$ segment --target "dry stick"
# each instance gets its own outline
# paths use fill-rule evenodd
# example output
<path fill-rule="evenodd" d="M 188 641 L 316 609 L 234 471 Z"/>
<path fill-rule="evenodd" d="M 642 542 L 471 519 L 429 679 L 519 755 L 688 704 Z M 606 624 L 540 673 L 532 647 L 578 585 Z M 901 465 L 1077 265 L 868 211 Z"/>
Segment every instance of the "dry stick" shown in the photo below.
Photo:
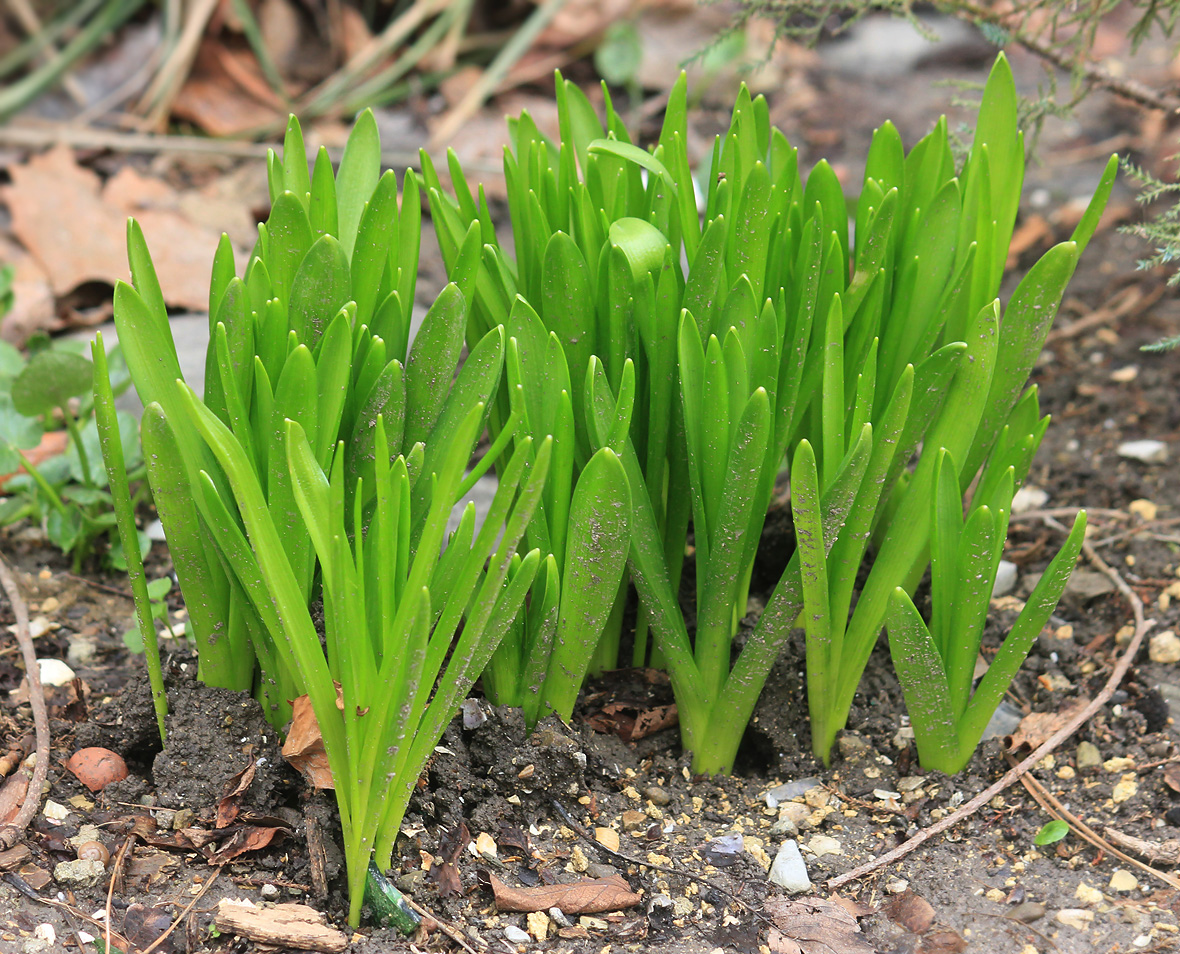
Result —
<path fill-rule="evenodd" d="M 1121 860 L 1157 877 L 1171 888 L 1180 889 L 1180 879 L 1152 867 L 1123 852 L 1090 828 L 1085 823 L 1070 812 L 1032 775 L 1024 775 L 1021 781 L 1033 797 L 1049 814 L 1066 822 L 1073 831 L 1096 848 L 1114 855 Z"/>
<path fill-rule="evenodd" d="M 740 908 L 749 909 L 749 905 L 734 894 L 707 878 L 685 871 L 659 865 L 614 850 L 593 839 L 556 798 L 551 797 L 550 801 L 577 836 L 593 848 L 628 864 L 663 872 L 672 876 L 683 877 L 708 887 L 725 896 Z M 753 911 L 755 917 L 766 919 L 760 912 Z"/>
<path fill-rule="evenodd" d="M 1156 622 L 1145 620 L 1142 602 L 1121 576 L 1100 557 L 1088 542 L 1083 541 L 1082 551 L 1094 566 L 1111 580 L 1131 606 L 1135 622 L 1135 632 L 1103 688 L 1091 703 L 1022 761 L 1007 772 L 996 782 L 953 813 L 936 822 L 896 848 L 851 871 L 828 880 L 825 884 L 829 890 L 834 891 L 906 856 L 932 837 L 952 827 L 973 813 L 1020 778 L 1042 759 L 1073 734 L 1106 704 L 1126 674 L 1148 630 Z M 1062 532 L 1068 532 L 1066 527 L 1042 510 L 1044 523 Z"/>
<path fill-rule="evenodd" d="M 198 893 L 180 913 L 164 933 L 145 949 L 141 954 L 150 954 L 162 945 L 175 929 L 203 897 L 221 872 L 222 868 L 217 868 Z"/>
<path fill-rule="evenodd" d="M 411 908 L 424 918 L 428 918 L 435 922 L 441 931 L 470 954 L 477 954 L 474 948 L 469 945 L 460 931 L 420 905 L 404 894 L 403 898 Z M 486 943 L 482 950 L 488 950 Z"/>
<path fill-rule="evenodd" d="M 20 812 L 11 823 L 0 827 L 0 850 L 7 850 L 15 845 L 39 809 L 42 790 L 48 774 L 50 737 L 47 713 L 35 650 L 29 630 L 28 610 L 17 584 L 5 560 L 0 556 L 0 581 L 12 606 L 16 621 L 16 637 L 24 659 L 29 686 L 30 704 L 33 712 L 37 743 L 35 769 Z"/>
<path fill-rule="evenodd" d="M 1093 328 L 1117 321 L 1130 316 L 1139 314 L 1151 307 L 1160 300 L 1167 288 L 1166 283 L 1160 282 L 1149 292 L 1143 293 L 1139 286 L 1130 286 L 1116 293 L 1102 306 L 1065 327 L 1053 329 L 1046 337 L 1046 345 L 1075 337 Z"/>
<path fill-rule="evenodd" d="M 30 38 L 40 35 L 44 29 L 42 22 L 28 0 L 7 0 L 7 5 Z M 68 73 L 62 77 L 62 86 L 77 106 L 84 106 L 86 102 L 86 93 L 77 80 Z M 38 58 L 44 63 L 53 64 L 60 60 L 61 54 L 54 44 L 48 43 Z"/>
<path fill-rule="evenodd" d="M 1087 64 L 1081 67 L 1081 75 L 1089 82 L 1135 102 L 1145 107 L 1164 110 L 1171 113 L 1180 112 L 1180 99 L 1160 92 L 1132 79 L 1115 76 L 1091 64 Z M 965 2 L 958 5 L 959 9 L 978 22 L 984 22 L 1003 29 L 1011 35 L 1013 41 L 1062 70 L 1072 73 L 1076 67 L 1066 57 L 1038 38 L 1023 33 L 1016 19 L 974 3 Z"/>
<path fill-rule="evenodd" d="M 111 922 L 113 898 L 116 883 L 122 875 L 125 860 L 133 845 L 136 838 L 135 834 L 131 833 L 125 837 L 124 841 L 117 853 L 111 868 L 105 907 L 105 931 L 106 949 L 109 953 L 111 947 Z"/>
<path fill-rule="evenodd" d="M 103 923 L 82 911 L 75 906 L 63 901 L 43 897 L 15 872 L 4 872 L 3 879 L 8 882 L 31 900 L 45 905 L 59 909 L 81 919 L 101 931 L 104 927 Z M 115 941 L 116 949 L 129 950 L 131 946 L 129 941 L 119 933 L 112 931 L 111 936 Z"/>
<path fill-rule="evenodd" d="M 64 145 L 82 149 L 103 149 L 117 152 L 157 154 L 166 152 L 211 155 L 233 158 L 265 160 L 270 147 L 264 144 L 238 139 L 224 139 L 131 132 L 73 126 L 64 124 L 23 122 L 0 125 L 0 144 L 16 147 L 38 149 L 56 145 Z M 415 166 L 419 160 L 418 154 L 399 150 L 382 151 L 381 160 L 385 167 L 402 167 Z M 500 167 L 485 160 L 466 163 L 468 167 L 476 171 L 497 172 Z M 340 150 L 328 149 L 335 162 L 340 159 Z"/>

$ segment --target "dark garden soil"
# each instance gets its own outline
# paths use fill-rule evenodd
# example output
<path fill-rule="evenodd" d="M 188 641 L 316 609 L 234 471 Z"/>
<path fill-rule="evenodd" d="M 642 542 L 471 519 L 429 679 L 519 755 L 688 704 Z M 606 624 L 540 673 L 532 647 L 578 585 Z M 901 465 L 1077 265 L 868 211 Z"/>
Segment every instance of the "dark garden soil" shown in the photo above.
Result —
<path fill-rule="evenodd" d="M 1087 844 L 1074 830 L 1054 846 L 1036 847 L 1036 833 L 1052 817 L 1019 782 L 947 833 L 841 891 L 843 909 L 791 908 L 766 871 L 784 839 L 797 839 L 816 891 L 802 900 L 827 899 L 822 883 L 896 846 L 982 791 L 1100 690 L 1130 635 L 1131 610 L 1109 579 L 1084 562 L 1003 705 L 998 733 L 955 778 L 921 771 L 884 644 L 874 653 L 832 766 L 811 757 L 798 633 L 776 665 L 744 741 L 735 778 L 693 778 L 674 726 L 625 742 L 634 725 L 665 716 L 671 693 L 657 673 L 612 673 L 592 684 L 570 727 L 549 719 L 529 734 L 517 712 L 473 702 L 451 725 L 410 804 L 391 877 L 440 923 L 408 940 L 386 928 L 348 932 L 353 952 L 459 949 L 509 951 L 529 948 L 558 951 L 741 952 L 1158 952 L 1180 946 L 1180 893 L 1167 881 Z M 180 925 L 156 951 L 262 951 L 261 947 L 210 928 L 220 898 L 306 902 L 343 926 L 346 902 L 335 808 L 281 760 L 278 738 L 253 700 L 197 683 L 194 659 L 180 643 L 168 646 L 169 745 L 160 751 L 141 662 L 121 642 L 133 614 L 124 579 L 73 575 L 33 531 L 17 529 L 0 537 L 33 613 L 51 626 L 37 641 L 39 656 L 68 660 L 81 680 L 51 695 L 53 755 L 45 812 L 32 824 L 19 873 L 53 908 L 0 879 L 0 952 L 75 951 L 77 931 L 98 935 L 112 871 L 119 873 L 108 904 L 113 927 L 143 949 L 181 914 Z M 1180 483 L 1174 463 L 1146 463 L 1118 455 L 1122 442 L 1151 438 L 1180 454 L 1180 357 L 1140 353 L 1140 345 L 1177 331 L 1180 307 L 1161 274 L 1134 271 L 1142 243 L 1106 225 L 1088 249 L 1033 379 L 1053 420 L 1028 482 L 1045 493 L 1012 521 L 1007 557 L 1019 567 L 1015 589 L 994 601 L 984 653 L 995 648 L 1063 536 L 1049 518 L 1067 523 L 1076 507 L 1089 508 L 1094 548 L 1139 595 L 1155 625 L 1110 704 L 1028 775 L 1088 827 L 1162 844 L 1161 872 L 1179 862 L 1180 807 L 1180 640 L 1159 635 L 1180 629 Z M 771 111 L 810 159 L 862 155 L 871 125 L 889 114 L 911 143 L 950 96 L 933 82 L 955 75 L 981 79 L 980 53 L 972 47 L 885 80 L 813 67 L 807 78 L 815 97 L 777 97 Z M 1158 148 L 1140 114 L 1096 96 L 1073 121 L 1048 126 L 1040 166 L 1029 171 L 1015 264 L 1025 268 L 1050 243 L 1069 236 L 1071 199 L 1089 194 L 1104 156 L 1117 147 Z M 570 900 L 611 892 L 639 895 L 624 907 L 558 921 L 498 910 L 494 893 L 615 877 Z M 131 774 L 94 796 L 62 765 L 76 748 L 105 745 L 125 757 Z M 789 521 L 780 501 L 768 522 L 754 614 L 789 553 Z M 96 884 L 72 883 L 57 864 L 77 857 L 71 838 L 103 842 L 113 859 Z M 28 705 L 0 704 L 0 733 L 15 746 L 32 728 Z M 0 651 L 0 699 L 19 687 L 23 673 L 14 643 L 5 636 Z M 797 913 L 821 940 L 792 947 Z M 1109 220 L 1130 214 L 1128 192 L 1119 191 Z M 1017 73 L 1035 86 L 1035 66 L 1017 55 Z M 152 576 L 169 570 L 167 552 L 157 545 Z M 855 184 L 860 172 L 850 161 L 840 169 Z M 56 941 L 34 935 L 47 922 Z M 14 622 L 4 601 L 0 627 Z"/>

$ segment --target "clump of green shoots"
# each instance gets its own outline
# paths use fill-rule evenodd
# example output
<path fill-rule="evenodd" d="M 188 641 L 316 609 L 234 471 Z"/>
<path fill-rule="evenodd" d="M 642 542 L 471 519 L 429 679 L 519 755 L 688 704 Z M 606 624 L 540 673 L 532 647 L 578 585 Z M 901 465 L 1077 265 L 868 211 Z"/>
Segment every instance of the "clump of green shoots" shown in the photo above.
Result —
<path fill-rule="evenodd" d="M 386 868 L 412 788 L 456 707 L 485 666 L 521 607 L 542 559 L 538 550 L 515 556 L 541 500 L 553 452 L 552 440 L 517 434 L 521 413 L 510 414 L 493 445 L 470 473 L 466 471 L 500 386 L 510 345 L 502 327 L 489 328 L 472 346 L 457 377 L 454 373 L 467 322 L 467 300 L 456 284 L 444 288 L 408 345 L 421 226 L 415 180 L 407 175 L 400 208 L 395 174 L 380 174 L 380 148 L 372 115 L 359 117 L 337 173 L 322 150 L 310 174 L 298 125 L 292 119 L 283 154 L 269 163 L 273 208 L 243 275 L 238 277 L 227 239 L 216 252 L 211 283 L 211 336 L 202 398 L 182 379 L 161 293 L 141 231 L 131 222 L 128 245 L 134 283 L 115 290 L 115 316 L 133 380 L 146 405 L 142 430 L 148 473 L 196 638 L 203 680 L 258 694 L 276 726 L 290 718 L 290 701 L 306 693 L 323 737 L 342 819 L 350 894 L 350 923 L 358 923 L 370 860 Z M 466 505 L 457 532 L 447 539 L 448 517 L 476 479 L 493 464 L 500 466 L 500 484 L 479 533 L 474 533 L 474 504 Z M 505 391 L 518 406 L 524 387 L 510 366 Z M 321 600 L 325 626 L 318 632 L 310 607 Z M 150 615 L 144 590 L 141 623 Z"/>

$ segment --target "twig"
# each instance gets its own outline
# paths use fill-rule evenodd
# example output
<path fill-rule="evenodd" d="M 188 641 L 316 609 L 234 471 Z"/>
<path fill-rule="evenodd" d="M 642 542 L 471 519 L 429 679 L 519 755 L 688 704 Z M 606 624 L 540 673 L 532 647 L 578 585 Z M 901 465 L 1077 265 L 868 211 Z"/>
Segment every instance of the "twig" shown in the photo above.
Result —
<path fill-rule="evenodd" d="M 608 847 L 593 839 L 573 818 L 561 803 L 555 798 L 550 798 L 551 802 L 578 837 L 597 850 L 625 863 L 660 871 L 673 876 L 685 878 L 707 886 L 725 896 L 740 908 L 749 909 L 748 905 L 731 892 L 710 880 L 687 871 L 666 867 L 626 855 Z M 757 912 L 752 912 L 757 917 L 765 917 Z"/>
<path fill-rule="evenodd" d="M 133 832 L 126 836 L 111 866 L 105 908 L 105 931 L 106 949 L 109 953 L 111 946 L 111 921 L 113 897 L 117 881 L 121 878 L 126 857 L 134 844 L 136 836 Z"/>
<path fill-rule="evenodd" d="M 5 872 L 2 878 L 8 882 L 31 900 L 36 902 L 68 912 L 93 926 L 100 931 L 105 927 L 103 923 L 68 903 L 54 899 L 42 897 L 22 878 L 14 872 Z M 129 950 L 131 946 L 129 941 L 119 933 L 111 931 L 110 934 L 116 949 Z"/>
<path fill-rule="evenodd" d="M 1046 345 L 1075 337 L 1091 329 L 1141 313 L 1155 304 L 1163 295 L 1167 288 L 1166 283 L 1160 282 L 1150 291 L 1145 294 L 1140 286 L 1128 286 L 1113 295 L 1105 304 L 1067 326 L 1053 329 L 1046 337 Z"/>
<path fill-rule="evenodd" d="M 162 945 L 165 941 L 207 892 L 220 873 L 222 869 L 217 868 L 212 875 L 204 884 L 198 893 L 179 914 L 166 931 L 162 934 L 145 949 L 141 954 L 150 954 Z"/>
<path fill-rule="evenodd" d="M 1123 852 L 1090 828 L 1085 823 L 1070 812 L 1034 777 L 1026 774 L 1020 780 L 1038 803 L 1051 815 L 1065 821 L 1077 835 L 1095 847 L 1117 857 L 1123 861 L 1157 877 L 1171 888 L 1180 889 L 1180 879 L 1156 869 Z"/>
<path fill-rule="evenodd" d="M 971 916 L 988 917 L 1006 920 L 1023 928 L 1038 936 L 1050 946 L 1055 951 L 1059 949 L 1053 940 L 1029 924 L 1022 921 L 1009 915 L 978 911 L 969 911 L 965 912 Z"/>
<path fill-rule="evenodd" d="M 35 650 L 29 630 L 28 609 L 17 584 L 5 560 L 0 556 L 0 582 L 12 606 L 16 622 L 16 635 L 25 664 L 37 741 L 35 768 L 22 806 L 14 821 L 0 828 L 0 850 L 7 850 L 15 845 L 39 809 L 42 790 L 48 774 L 50 739 L 48 718 Z"/>
<path fill-rule="evenodd" d="M 39 149 L 61 144 L 80 149 L 101 149 L 124 153 L 186 153 L 221 156 L 229 158 L 265 160 L 270 147 L 265 144 L 238 139 L 220 139 L 78 127 L 66 124 L 21 122 L 0 124 L 0 145 Z M 419 159 L 418 153 L 401 150 L 383 150 L 381 157 L 383 167 L 417 167 Z M 488 172 L 499 171 L 499 166 L 486 160 L 476 160 L 465 164 L 475 171 Z M 333 161 L 339 162 L 341 150 L 329 148 Z"/>
<path fill-rule="evenodd" d="M 469 945 L 460 931 L 406 896 L 402 897 L 411 908 L 424 918 L 428 918 L 436 923 L 441 931 L 470 954 L 477 954 L 474 948 Z M 487 950 L 488 946 L 484 943 L 483 950 Z"/>
<path fill-rule="evenodd" d="M 30 37 L 35 37 L 43 33 L 45 28 L 36 12 L 27 0 L 7 0 L 7 5 L 22 27 Z M 62 78 L 62 86 L 77 106 L 84 106 L 86 102 L 85 92 L 75 77 L 67 73 Z M 61 53 L 53 42 L 47 43 L 39 58 L 44 64 L 55 65 L 61 59 Z"/>
<path fill-rule="evenodd" d="M 1154 534 L 1154 529 L 1180 524 L 1180 517 L 1166 519 L 1149 521 L 1116 534 L 1094 541 L 1092 545 L 1096 548 L 1104 547 L 1142 533 L 1149 533 L 1153 540 L 1166 535 Z"/>
<path fill-rule="evenodd" d="M 503 47 L 477 80 L 467 91 L 461 100 L 442 116 L 431 137 L 430 147 L 435 148 L 451 139 L 455 134 L 476 112 L 496 89 L 512 67 L 528 50 L 537 37 L 565 5 L 568 0 L 547 0 L 541 5 L 536 7 L 527 19 Z"/>
<path fill-rule="evenodd" d="M 995 796 L 1006 789 L 1074 733 L 1106 704 L 1126 674 L 1141 645 L 1146 632 L 1155 623 L 1145 619 L 1143 603 L 1117 571 L 1104 562 L 1088 542 L 1082 541 L 1082 551 L 1094 566 L 1111 580 L 1131 606 L 1135 624 L 1135 632 L 1103 688 L 1085 708 L 1017 765 L 1010 769 L 997 781 L 960 808 L 922 831 L 898 847 L 851 871 L 828 880 L 825 887 L 833 891 L 852 881 L 863 877 L 907 855 L 931 838 L 950 828 L 971 815 Z M 1065 533 L 1067 529 L 1046 511 L 1042 511 L 1044 523 Z"/>
<path fill-rule="evenodd" d="M 1105 89 L 1147 108 L 1159 109 L 1172 113 L 1180 112 L 1180 99 L 1160 92 L 1137 81 L 1126 77 L 1117 77 L 1092 64 L 1086 64 L 1081 67 L 1081 75 L 1091 84 Z M 975 3 L 962 3 L 959 8 L 970 17 L 979 22 L 985 22 L 1009 32 L 1013 41 L 1065 72 L 1073 72 L 1076 65 L 1049 45 L 1034 37 L 1022 32 L 1018 24 L 1011 18 Z"/>

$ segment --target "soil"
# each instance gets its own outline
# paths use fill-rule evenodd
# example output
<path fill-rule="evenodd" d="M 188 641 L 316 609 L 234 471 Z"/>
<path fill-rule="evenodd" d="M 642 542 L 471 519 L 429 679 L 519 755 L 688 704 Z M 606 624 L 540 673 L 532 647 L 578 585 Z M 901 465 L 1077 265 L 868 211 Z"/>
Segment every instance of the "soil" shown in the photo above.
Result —
<path fill-rule="evenodd" d="M 819 898 L 823 882 L 896 846 L 987 787 L 1010 766 L 1010 736 L 1023 716 L 1042 713 L 1051 722 L 1100 690 L 1125 642 L 1131 609 L 1093 576 L 1061 603 L 1003 705 L 1009 721 L 954 778 L 921 771 L 885 645 L 876 647 L 831 767 L 811 757 L 799 634 L 777 660 L 730 778 L 693 778 L 674 726 L 633 742 L 596 730 L 606 699 L 643 711 L 668 702 L 668 687 L 650 673 L 609 673 L 590 687 L 570 727 L 548 719 L 530 734 L 517 711 L 476 703 L 452 723 L 410 804 L 391 877 L 419 904 L 477 949 L 517 950 L 505 928 L 537 930 L 522 914 L 496 913 L 489 879 L 520 887 L 620 874 L 642 900 L 623 910 L 571 920 L 531 948 L 582 953 L 622 950 L 656 954 L 795 950 L 772 930 L 782 891 L 767 882 L 767 867 L 785 837 L 797 838 Z M 38 639 L 38 655 L 71 660 L 81 682 L 54 697 L 49 800 L 67 811 L 58 819 L 39 816 L 29 833 L 30 858 L 19 873 L 56 907 L 33 901 L 7 879 L 0 880 L 0 951 L 67 951 L 108 903 L 107 879 L 88 887 L 49 880 L 83 824 L 95 825 L 112 858 L 127 844 L 123 877 L 110 896 L 111 922 L 142 949 L 182 914 L 181 924 L 157 950 L 243 952 L 262 948 L 210 929 L 219 899 L 304 900 L 343 926 L 346 902 L 334 807 L 282 762 L 277 738 L 253 700 L 197 682 L 194 659 L 181 642 L 167 647 L 168 743 L 161 751 L 142 665 L 122 644 L 132 611 L 123 579 L 67 574 L 65 561 L 33 532 L 19 528 L 0 537 L 34 616 L 43 613 L 58 627 Z M 1120 442 L 1151 437 L 1178 451 L 1180 365 L 1174 356 L 1143 354 L 1139 346 L 1175 332 L 1180 309 L 1160 274 L 1134 271 L 1142 244 L 1107 225 L 1093 238 L 1033 379 L 1053 420 L 1028 481 L 1047 493 L 1046 508 L 1090 508 L 1093 544 L 1143 599 L 1156 633 L 1180 628 L 1180 497 L 1176 467 L 1121 458 Z M 1018 783 L 954 829 L 840 892 L 859 917 L 860 934 L 803 951 L 954 952 L 1095 952 L 1172 950 L 1180 937 L 1180 891 L 1070 835 L 1042 848 L 1033 840 L 1050 817 Z M 1146 645 L 1108 707 L 1029 774 L 1100 834 L 1105 827 L 1156 843 L 1180 837 L 1180 735 L 1173 717 L 1180 702 L 1178 663 L 1152 661 Z M 948 99 L 934 80 L 983 75 L 971 50 L 951 62 L 937 60 L 894 78 L 887 90 L 817 65 L 808 77 L 823 103 L 774 101 L 775 120 L 800 132 L 805 152 L 834 156 L 855 183 L 868 129 L 890 114 L 911 143 Z M 1139 135 L 1129 111 L 1097 95 L 1068 123 L 1049 124 L 1041 153 L 1045 166 L 1030 169 L 1020 227 L 1045 223 L 1018 266 L 1070 231 L 1047 211 L 1092 188 L 1111 136 Z M 1016 592 L 994 602 L 984 649 L 994 649 L 1062 537 L 1042 520 L 1016 516 L 1006 554 L 1020 568 Z M 60 763 L 84 745 L 104 745 L 125 756 L 130 775 L 95 797 Z M 789 517 L 780 502 L 768 521 L 751 607 L 756 613 L 789 553 Z M 458 949 L 440 928 L 407 940 L 390 929 L 366 927 L 350 938 L 355 952 Z M 32 726 L 26 705 L 0 708 L 4 735 L 17 740 Z M 22 675 L 15 649 L 0 651 L 0 694 L 18 688 Z M 794 781 L 798 790 L 785 805 L 770 805 L 767 792 Z M 595 827 L 619 833 L 618 855 L 592 840 Z M 1023 88 L 1035 86 L 1035 64 L 1013 55 Z M 156 547 L 150 576 L 170 571 L 167 552 Z M 496 854 L 466 846 L 483 833 L 495 842 Z M 33 936 L 43 923 L 53 925 L 56 942 Z M 1121 191 L 1111 203 L 1126 215 L 1130 200 Z M 252 765 L 254 773 L 244 791 L 231 796 Z M 14 621 L 3 602 L 0 627 Z"/>

